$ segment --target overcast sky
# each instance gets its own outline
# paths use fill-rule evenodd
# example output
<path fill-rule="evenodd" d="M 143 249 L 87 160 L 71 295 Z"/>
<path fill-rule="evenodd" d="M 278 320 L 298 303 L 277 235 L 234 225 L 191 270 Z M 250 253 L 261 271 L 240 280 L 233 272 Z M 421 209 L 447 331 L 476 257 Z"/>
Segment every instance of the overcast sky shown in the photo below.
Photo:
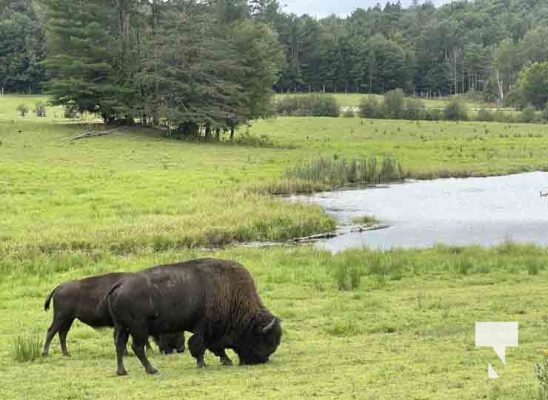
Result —
<path fill-rule="evenodd" d="M 336 14 L 341 16 L 345 16 L 349 14 L 357 8 L 364 8 L 373 7 L 379 2 L 383 7 L 387 0 L 377 1 L 379 0 L 279 0 L 280 3 L 284 11 L 297 14 L 297 15 L 308 14 L 312 16 L 323 17 L 327 16 L 331 14 Z M 432 4 L 438 5 L 450 2 L 450 0 L 432 0 Z M 412 0 L 400 0 L 402 7 L 408 7 L 412 2 Z M 396 0 L 391 0 L 391 3 L 398 1 Z M 419 0 L 422 4 L 423 0 Z"/>

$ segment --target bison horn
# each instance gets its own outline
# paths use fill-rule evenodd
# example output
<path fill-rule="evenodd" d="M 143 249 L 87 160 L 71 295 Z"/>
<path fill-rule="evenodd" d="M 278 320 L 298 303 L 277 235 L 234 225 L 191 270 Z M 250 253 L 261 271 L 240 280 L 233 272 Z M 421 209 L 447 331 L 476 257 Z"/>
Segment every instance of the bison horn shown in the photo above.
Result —
<path fill-rule="evenodd" d="M 274 326 L 277 320 L 277 319 L 275 316 L 272 321 L 262 329 L 263 334 L 264 333 L 268 333 Z"/>

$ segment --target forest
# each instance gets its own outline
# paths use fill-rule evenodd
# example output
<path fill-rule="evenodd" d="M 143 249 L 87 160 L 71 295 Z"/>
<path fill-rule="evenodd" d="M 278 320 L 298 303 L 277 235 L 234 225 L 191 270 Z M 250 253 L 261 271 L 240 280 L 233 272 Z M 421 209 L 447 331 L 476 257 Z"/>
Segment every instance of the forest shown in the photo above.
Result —
<path fill-rule="evenodd" d="M 433 97 L 470 92 L 487 100 L 509 105 L 544 107 L 547 98 L 537 93 L 524 100 L 523 91 L 534 91 L 544 80 L 543 67 L 529 72 L 528 67 L 548 60 L 548 3 L 538 0 L 495 0 L 457 1 L 438 7 L 429 2 L 416 2 L 408 8 L 390 2 L 367 9 L 357 9 L 345 19 L 334 15 L 321 19 L 285 13 L 277 0 L 216 0 L 200 1 L 178 0 L 97 0 L 77 2 L 69 0 L 1 0 L 0 5 L 0 87 L 2 92 L 39 93 L 45 90 L 53 96 L 53 102 L 80 111 L 96 112 L 106 121 L 139 119 L 153 123 L 162 118 L 189 133 L 201 127 L 210 135 L 232 129 L 240 123 L 269 114 L 271 88 L 278 92 L 331 92 L 382 93 L 399 88 L 414 96 Z M 528 88 L 523 88 L 526 74 L 541 75 L 530 78 Z"/>

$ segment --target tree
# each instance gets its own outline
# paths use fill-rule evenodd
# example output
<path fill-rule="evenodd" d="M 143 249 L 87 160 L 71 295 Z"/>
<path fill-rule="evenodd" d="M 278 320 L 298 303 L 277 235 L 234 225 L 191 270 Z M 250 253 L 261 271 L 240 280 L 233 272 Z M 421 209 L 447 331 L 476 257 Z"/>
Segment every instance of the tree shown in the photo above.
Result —
<path fill-rule="evenodd" d="M 520 96 L 524 104 L 530 104 L 539 109 L 544 109 L 548 101 L 548 62 L 542 63 L 535 63 L 523 69 L 519 75 L 519 86 Z"/>
<path fill-rule="evenodd" d="M 43 28 L 30 0 L 18 0 L 3 4 L 0 8 L 0 94 L 5 91 L 30 93 L 40 91 L 45 78 L 44 69 L 40 63 L 45 56 L 44 35 Z"/>

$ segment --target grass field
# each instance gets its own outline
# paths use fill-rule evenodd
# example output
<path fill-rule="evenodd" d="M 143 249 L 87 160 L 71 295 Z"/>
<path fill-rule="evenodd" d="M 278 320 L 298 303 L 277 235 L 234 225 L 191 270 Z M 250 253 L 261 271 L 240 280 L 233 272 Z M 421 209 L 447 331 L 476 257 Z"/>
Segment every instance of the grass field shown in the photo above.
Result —
<path fill-rule="evenodd" d="M 255 123 L 237 134 L 267 135 L 274 145 L 262 148 L 241 145 L 194 143 L 170 140 L 146 129 L 71 142 L 64 140 L 86 129 L 81 123 L 62 119 L 48 108 L 48 118 L 20 117 L 14 110 L 23 99 L 34 105 L 36 98 L 0 96 L 0 361 L 0 397 L 4 399 L 170 398 L 363 399 L 535 399 L 539 389 L 533 366 L 547 356 L 548 250 L 508 244 L 492 249 L 441 247 L 383 253 L 356 250 L 334 255 L 307 247 L 248 248 L 233 246 L 214 251 L 199 250 L 202 246 L 249 240 L 280 240 L 332 229 L 335 223 L 316 206 L 287 204 L 283 199 L 262 195 L 257 188 L 275 185 L 288 167 L 321 156 L 354 157 L 372 153 L 396 156 L 410 177 L 495 174 L 548 168 L 548 132 L 545 126 L 441 122 L 374 121 L 342 118 L 280 118 Z M 264 303 L 283 320 L 284 338 L 269 364 L 255 367 L 222 367 L 210 356 L 208 370 L 198 370 L 188 353 L 168 358 L 153 354 L 153 363 L 162 372 L 153 378 L 145 375 L 134 356 L 128 359 L 129 378 L 115 378 L 114 348 L 109 330 L 97 331 L 76 322 L 67 339 L 72 358 L 61 357 L 55 338 L 50 357 L 29 362 L 16 362 L 11 353 L 15 338 L 43 338 L 52 316 L 42 310 L 45 295 L 60 281 L 110 271 L 129 270 L 206 255 L 234 259 L 248 266 L 256 280 Z M 475 321 L 520 321 L 520 347 L 507 350 L 507 366 L 502 365 L 491 348 L 477 349 L 474 343 Z M 492 363 L 502 379 L 487 380 L 487 363 Z"/>

